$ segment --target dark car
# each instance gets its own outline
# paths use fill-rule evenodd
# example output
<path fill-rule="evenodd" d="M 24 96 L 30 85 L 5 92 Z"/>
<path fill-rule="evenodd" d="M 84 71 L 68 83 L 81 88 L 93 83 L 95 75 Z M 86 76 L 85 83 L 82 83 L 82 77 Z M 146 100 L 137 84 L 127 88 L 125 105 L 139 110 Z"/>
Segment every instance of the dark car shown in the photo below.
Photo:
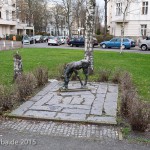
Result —
<path fill-rule="evenodd" d="M 48 36 L 43 36 L 43 42 L 48 42 Z"/>
<path fill-rule="evenodd" d="M 36 43 L 43 43 L 43 36 L 41 35 L 36 35 L 34 36 L 35 42 Z"/>
<path fill-rule="evenodd" d="M 93 47 L 98 45 L 98 42 L 96 38 L 93 38 L 93 44 L 94 42 Z"/>
<path fill-rule="evenodd" d="M 121 44 L 121 38 L 114 38 L 109 41 L 105 41 L 100 43 L 100 45 L 103 49 L 106 48 L 112 48 L 112 47 L 116 48 L 120 48 Z M 135 41 L 134 41 L 131 39 L 127 38 L 123 38 L 123 46 L 122 44 L 123 49 L 130 49 L 131 47 L 135 47 Z"/>
<path fill-rule="evenodd" d="M 73 46 L 71 47 L 76 46 L 84 46 L 84 38 L 72 38 L 68 43 L 68 45 Z"/>
<path fill-rule="evenodd" d="M 29 36 L 30 42 L 30 44 L 34 44 L 35 42 L 34 36 Z"/>
<path fill-rule="evenodd" d="M 78 38 L 73 38 L 68 42 L 68 46 L 69 45 L 73 46 L 71 47 L 76 46 L 84 46 L 85 44 L 85 39 L 82 37 Z M 93 47 L 99 44 L 98 43 L 98 42 L 96 38 L 93 38 Z"/>

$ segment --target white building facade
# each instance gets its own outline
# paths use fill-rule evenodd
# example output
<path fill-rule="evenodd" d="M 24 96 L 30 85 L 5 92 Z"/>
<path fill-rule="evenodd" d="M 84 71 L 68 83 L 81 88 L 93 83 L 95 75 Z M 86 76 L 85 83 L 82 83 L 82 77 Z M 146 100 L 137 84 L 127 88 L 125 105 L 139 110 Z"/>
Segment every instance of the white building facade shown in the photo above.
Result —
<path fill-rule="evenodd" d="M 127 9 L 125 17 L 124 36 L 129 37 L 135 38 L 145 36 L 150 36 L 150 0 L 133 0 L 135 1 L 130 3 L 128 8 Z M 123 15 L 125 8 L 125 1 L 128 1 L 126 0 L 110 0 L 108 3 L 107 15 L 108 23 L 108 27 L 110 34 L 117 37 L 121 36 L 121 31 L 123 19 Z"/>
<path fill-rule="evenodd" d="M 26 34 L 27 30 L 32 30 L 33 33 L 34 27 L 32 26 L 33 27 L 29 27 L 27 23 L 22 22 L 21 20 L 17 18 L 18 14 L 16 13 L 19 13 L 16 8 L 16 0 L 0 0 L 0 38 L 4 38 L 7 36 L 5 35 L 16 34 L 14 35 L 18 34 L 21 35 Z"/>

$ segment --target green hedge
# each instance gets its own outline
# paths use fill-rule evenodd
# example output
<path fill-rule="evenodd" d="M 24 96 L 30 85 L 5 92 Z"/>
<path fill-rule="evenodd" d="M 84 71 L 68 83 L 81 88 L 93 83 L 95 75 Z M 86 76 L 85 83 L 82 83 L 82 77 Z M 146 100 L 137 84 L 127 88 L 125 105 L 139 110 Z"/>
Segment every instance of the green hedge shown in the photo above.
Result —
<path fill-rule="evenodd" d="M 107 41 L 113 38 L 113 36 L 111 35 L 106 35 L 104 38 L 104 35 L 97 35 L 95 36 L 99 43 L 105 41 Z"/>
<path fill-rule="evenodd" d="M 13 40 L 13 36 L 16 36 L 16 41 L 21 41 L 22 39 L 22 35 L 17 35 L 11 34 L 8 36 L 8 40 Z"/>

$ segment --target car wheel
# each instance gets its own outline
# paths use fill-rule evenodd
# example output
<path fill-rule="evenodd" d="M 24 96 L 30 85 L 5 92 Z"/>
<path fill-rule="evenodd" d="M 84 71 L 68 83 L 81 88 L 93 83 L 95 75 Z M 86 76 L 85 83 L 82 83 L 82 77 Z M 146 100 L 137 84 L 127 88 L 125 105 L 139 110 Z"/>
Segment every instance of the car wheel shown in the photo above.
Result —
<path fill-rule="evenodd" d="M 71 47 L 73 47 L 73 44 L 71 44 Z"/>
<path fill-rule="evenodd" d="M 122 45 L 122 49 L 125 49 L 125 45 Z"/>
<path fill-rule="evenodd" d="M 102 48 L 105 49 L 106 48 L 106 44 L 102 44 Z"/>
<path fill-rule="evenodd" d="M 142 45 L 141 48 L 142 51 L 146 51 L 147 50 L 147 46 L 146 45 Z"/>

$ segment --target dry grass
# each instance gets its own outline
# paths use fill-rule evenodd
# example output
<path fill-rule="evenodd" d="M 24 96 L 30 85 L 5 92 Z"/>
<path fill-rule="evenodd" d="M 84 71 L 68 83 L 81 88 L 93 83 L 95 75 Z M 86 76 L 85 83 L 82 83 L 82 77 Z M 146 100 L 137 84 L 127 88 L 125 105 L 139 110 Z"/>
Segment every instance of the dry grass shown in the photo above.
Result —
<path fill-rule="evenodd" d="M 43 67 L 38 67 L 36 70 L 35 68 L 34 75 L 37 81 L 37 86 L 40 86 L 38 87 L 45 85 L 48 81 L 48 69 Z"/>
<path fill-rule="evenodd" d="M 131 108 L 129 120 L 132 128 L 133 130 L 142 131 L 142 132 L 146 130 L 147 129 L 149 124 L 150 124 L 150 104 L 140 101 L 134 100 L 132 105 Z"/>
<path fill-rule="evenodd" d="M 18 100 L 17 95 L 15 93 L 15 89 L 9 87 L 9 88 L 2 85 L 0 85 L 0 113 L 1 115 L 3 111 L 6 111 L 12 109 L 14 102 Z"/>
<path fill-rule="evenodd" d="M 112 76 L 112 82 L 116 84 L 121 82 L 121 79 L 123 70 L 118 68 L 116 69 L 115 70 Z"/>
<path fill-rule="evenodd" d="M 109 81 L 109 78 L 111 74 L 111 71 L 109 70 L 103 69 L 99 71 L 98 82 L 105 82 Z"/>
<path fill-rule="evenodd" d="M 122 77 L 120 85 L 121 89 L 121 114 L 126 117 L 127 117 L 130 123 L 132 129 L 135 130 L 141 131 L 145 131 L 150 123 L 149 121 L 150 119 L 150 105 L 146 103 L 141 101 L 139 98 L 136 90 L 131 79 L 131 75 L 129 73 L 125 72 Z"/>
<path fill-rule="evenodd" d="M 18 76 L 15 82 L 16 87 L 17 91 L 16 91 L 18 94 L 20 100 L 25 100 L 27 97 L 28 96 L 32 94 L 34 90 L 37 85 L 35 76 L 31 73 L 26 73 L 28 74 L 23 74 L 20 76 Z"/>

